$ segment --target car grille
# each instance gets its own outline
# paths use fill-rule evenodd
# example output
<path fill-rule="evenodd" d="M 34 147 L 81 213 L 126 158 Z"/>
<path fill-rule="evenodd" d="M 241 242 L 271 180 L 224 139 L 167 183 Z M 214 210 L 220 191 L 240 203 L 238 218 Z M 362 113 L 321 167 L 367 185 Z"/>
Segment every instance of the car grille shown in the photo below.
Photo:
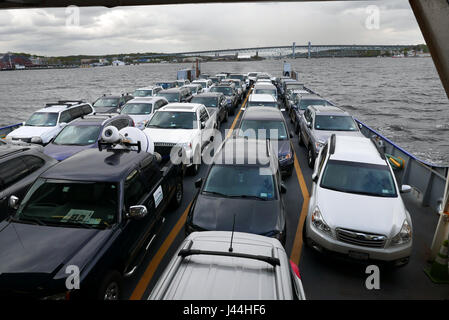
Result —
<path fill-rule="evenodd" d="M 386 236 L 382 235 L 374 234 L 370 234 L 362 232 L 344 229 L 337 228 L 336 231 L 337 240 L 347 243 L 360 246 L 366 247 L 379 248 L 383 248 L 385 244 L 386 240 Z"/>
<path fill-rule="evenodd" d="M 170 155 L 171 149 L 177 144 L 173 143 L 169 143 L 157 142 L 159 143 L 155 143 L 154 146 L 155 152 L 157 152 L 164 158 L 162 159 L 167 159 Z"/>

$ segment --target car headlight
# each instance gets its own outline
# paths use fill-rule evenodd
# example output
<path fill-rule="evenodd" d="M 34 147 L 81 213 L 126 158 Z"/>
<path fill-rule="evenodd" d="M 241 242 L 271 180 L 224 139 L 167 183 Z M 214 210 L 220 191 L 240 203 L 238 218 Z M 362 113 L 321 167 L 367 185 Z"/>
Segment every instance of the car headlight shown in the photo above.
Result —
<path fill-rule="evenodd" d="M 412 240 L 412 230 L 410 225 L 406 219 L 403 224 L 399 233 L 392 238 L 391 243 L 393 245 L 399 245 L 407 243 Z"/>
<path fill-rule="evenodd" d="M 327 233 L 331 233 L 331 230 L 324 220 L 318 207 L 315 207 L 315 208 L 312 214 L 311 219 L 312 224 L 318 229 L 322 231 Z"/>

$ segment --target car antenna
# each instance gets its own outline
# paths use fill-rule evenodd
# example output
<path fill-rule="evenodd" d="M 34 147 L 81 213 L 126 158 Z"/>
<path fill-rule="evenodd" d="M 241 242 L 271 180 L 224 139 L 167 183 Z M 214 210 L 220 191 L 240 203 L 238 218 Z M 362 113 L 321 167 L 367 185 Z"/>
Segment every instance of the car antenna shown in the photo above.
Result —
<path fill-rule="evenodd" d="M 235 227 L 235 218 L 236 214 L 234 212 L 233 223 L 231 238 L 231 241 L 229 249 L 229 252 L 233 252 L 233 248 L 232 246 L 234 233 Z"/>

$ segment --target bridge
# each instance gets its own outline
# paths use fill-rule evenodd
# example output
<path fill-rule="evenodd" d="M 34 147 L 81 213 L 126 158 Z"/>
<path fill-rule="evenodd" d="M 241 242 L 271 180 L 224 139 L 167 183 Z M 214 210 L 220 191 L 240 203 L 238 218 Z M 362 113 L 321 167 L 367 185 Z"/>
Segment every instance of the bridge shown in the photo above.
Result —
<path fill-rule="evenodd" d="M 335 56 L 339 53 L 363 51 L 400 51 L 413 48 L 416 45 L 334 45 L 313 45 L 310 43 L 306 45 L 296 45 L 274 46 L 252 47 L 245 48 L 223 49 L 208 50 L 171 53 L 152 55 L 141 57 L 144 58 L 152 58 L 172 56 L 180 56 L 184 57 L 195 56 L 227 56 L 243 54 L 249 55 L 270 56 L 291 56 L 300 57 L 305 56 L 309 57 L 318 55 L 325 52 L 336 52 Z"/>

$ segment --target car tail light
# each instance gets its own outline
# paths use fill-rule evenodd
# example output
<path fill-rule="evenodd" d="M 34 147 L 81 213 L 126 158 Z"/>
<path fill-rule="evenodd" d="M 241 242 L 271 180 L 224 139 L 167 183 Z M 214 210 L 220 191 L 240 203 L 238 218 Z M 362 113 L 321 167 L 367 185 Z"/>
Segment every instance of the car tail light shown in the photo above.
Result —
<path fill-rule="evenodd" d="M 290 259 L 290 264 L 292 269 L 298 278 L 301 279 L 301 278 L 298 266 L 292 261 Z"/>

